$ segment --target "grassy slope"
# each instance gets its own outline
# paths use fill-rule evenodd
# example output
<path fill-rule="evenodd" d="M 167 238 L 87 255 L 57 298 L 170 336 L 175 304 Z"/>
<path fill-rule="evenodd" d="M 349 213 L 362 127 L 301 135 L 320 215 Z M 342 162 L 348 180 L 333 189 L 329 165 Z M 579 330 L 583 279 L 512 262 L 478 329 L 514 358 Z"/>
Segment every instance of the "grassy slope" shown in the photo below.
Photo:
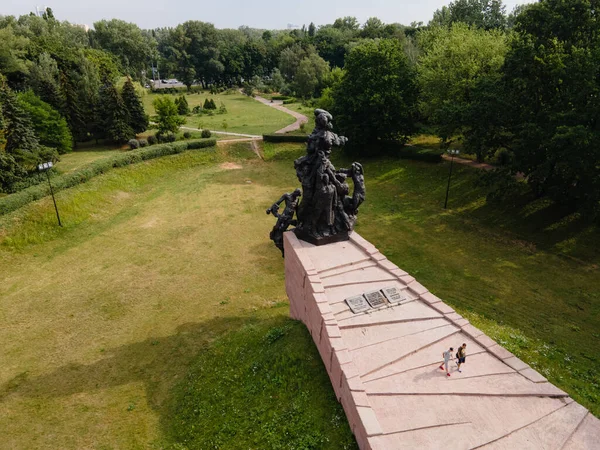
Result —
<path fill-rule="evenodd" d="M 212 95 L 207 92 L 203 93 L 186 95 L 190 110 L 197 105 L 203 105 L 205 98 L 213 98 L 218 107 L 223 103 L 226 107 L 228 112 L 222 115 L 216 114 L 212 116 L 204 115 L 191 115 L 186 117 L 186 126 L 198 128 L 207 128 L 212 130 L 259 135 L 271 133 L 296 121 L 293 117 L 285 113 L 265 105 L 253 99 L 239 93 L 231 94 L 222 93 L 217 95 Z M 155 114 L 152 102 L 158 95 L 169 95 L 174 100 L 176 96 L 169 94 L 146 94 L 143 98 L 144 107 L 149 114 Z"/>
<path fill-rule="evenodd" d="M 266 326 L 286 317 L 282 258 L 267 238 L 273 219 L 263 213 L 265 206 L 297 184 L 291 161 L 303 152 L 301 144 L 265 145 L 266 163 L 252 157 L 245 144 L 235 144 L 229 150 L 190 152 L 119 169 L 57 195 L 66 227 L 58 230 L 49 198 L 0 219 L 0 271 L 4 276 L 0 291 L 0 361 L 0 432 L 8 448 L 144 448 L 162 443 L 165 435 L 181 437 L 172 421 L 185 418 L 185 407 L 177 417 L 171 413 L 184 403 L 180 392 L 190 386 L 182 379 L 221 347 L 210 343 L 225 332 L 252 323 Z M 381 249 L 386 255 L 486 331 L 538 368 L 598 415 L 599 323 L 598 230 L 580 227 L 576 220 L 557 220 L 543 201 L 504 211 L 487 205 L 474 185 L 475 171 L 456 166 L 449 212 L 441 211 L 448 166 L 394 160 L 364 161 L 369 199 L 362 207 L 357 230 Z M 333 408 L 323 377 L 309 388 L 323 402 L 310 406 L 321 414 Z M 218 164 L 227 161 L 241 163 L 242 170 L 223 170 Z"/>

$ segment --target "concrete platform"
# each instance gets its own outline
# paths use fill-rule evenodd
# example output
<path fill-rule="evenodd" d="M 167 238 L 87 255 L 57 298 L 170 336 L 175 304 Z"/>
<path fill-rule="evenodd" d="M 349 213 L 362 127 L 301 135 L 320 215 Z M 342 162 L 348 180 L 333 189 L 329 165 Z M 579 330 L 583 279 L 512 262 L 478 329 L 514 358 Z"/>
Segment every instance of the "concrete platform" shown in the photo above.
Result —
<path fill-rule="evenodd" d="M 305 323 L 321 355 L 337 397 L 343 406 L 353 432 L 361 449 L 387 450 L 402 449 L 600 449 L 600 421 L 536 371 L 485 335 L 409 275 L 389 261 L 371 244 L 356 233 L 352 233 L 350 240 L 318 247 L 297 239 L 292 232 L 284 234 L 286 287 L 292 317 Z M 394 305 L 389 304 L 355 314 L 345 302 L 346 298 L 387 287 L 397 287 L 406 297 Z M 452 346 L 455 350 L 463 343 L 467 343 L 467 360 L 460 374 L 452 363 L 450 378 L 439 368 L 442 352 Z"/>

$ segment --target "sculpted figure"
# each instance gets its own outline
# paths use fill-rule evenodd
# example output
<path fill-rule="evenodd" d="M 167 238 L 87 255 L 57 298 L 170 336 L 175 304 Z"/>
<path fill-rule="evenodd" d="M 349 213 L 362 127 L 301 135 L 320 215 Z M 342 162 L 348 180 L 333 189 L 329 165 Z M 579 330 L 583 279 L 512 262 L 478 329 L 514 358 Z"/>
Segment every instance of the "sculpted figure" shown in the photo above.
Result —
<path fill-rule="evenodd" d="M 270 238 L 281 251 L 283 256 L 284 252 L 283 243 L 283 233 L 287 230 L 289 226 L 297 226 L 297 221 L 293 218 L 296 211 L 299 197 L 301 196 L 301 189 L 297 189 L 291 193 L 284 193 L 271 207 L 266 210 L 266 214 L 271 214 L 277 218 L 277 221 L 270 234 Z M 284 210 L 280 215 L 279 210 L 281 202 L 285 202 L 285 206 Z"/>
<path fill-rule="evenodd" d="M 350 169 L 337 170 L 329 159 L 333 147 L 343 146 L 347 141 L 346 137 L 333 133 L 332 115 L 323 109 L 315 109 L 315 128 L 308 138 L 306 155 L 295 160 L 294 165 L 297 177 L 302 187 L 302 198 L 298 205 L 298 195 L 293 198 L 294 204 L 290 211 L 295 210 L 297 219 L 293 220 L 293 214 L 277 222 L 270 236 L 283 253 L 283 232 L 291 225 L 296 225 L 294 231 L 299 238 L 317 245 L 349 239 L 349 234 L 352 230 L 356 219 L 358 208 L 365 198 L 365 189 L 363 169 L 359 163 L 353 163 Z M 349 191 L 348 178 L 352 178 L 353 190 L 351 197 Z M 267 212 L 276 215 L 277 211 L 274 204 Z M 278 203 L 282 202 L 289 194 L 284 194 Z"/>

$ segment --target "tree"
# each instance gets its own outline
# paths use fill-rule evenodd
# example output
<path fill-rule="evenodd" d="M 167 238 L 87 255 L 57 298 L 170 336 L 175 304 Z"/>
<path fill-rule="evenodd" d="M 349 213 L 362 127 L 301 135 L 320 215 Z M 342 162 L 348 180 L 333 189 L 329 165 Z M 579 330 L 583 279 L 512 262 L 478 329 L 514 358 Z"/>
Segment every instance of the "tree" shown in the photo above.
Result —
<path fill-rule="evenodd" d="M 440 10 L 436 10 L 430 25 L 436 25 L 449 26 L 455 23 L 463 23 L 480 28 L 488 29 L 500 28 L 504 28 L 506 24 L 506 18 L 505 7 L 500 0 L 456 0 Z"/>
<path fill-rule="evenodd" d="M 178 113 L 181 115 L 186 115 L 190 113 L 189 105 L 185 96 L 184 95 L 180 95 L 175 101 L 176 104 L 178 109 Z"/>
<path fill-rule="evenodd" d="M 130 139 L 135 138 L 135 133 L 130 125 L 130 120 L 127 109 L 124 102 L 115 85 L 111 83 L 106 83 L 100 88 L 99 97 L 99 120 L 104 130 L 108 139 L 116 143 L 125 143 Z"/>
<path fill-rule="evenodd" d="M 140 28 L 133 23 L 129 23 L 122 20 L 113 19 L 111 20 L 102 20 L 94 23 L 94 30 L 90 32 L 90 39 L 94 48 L 104 49 L 117 56 L 124 71 L 135 78 L 140 79 L 141 71 L 146 69 L 149 63 L 156 58 L 156 42 L 151 36 L 144 34 Z"/>
<path fill-rule="evenodd" d="M 329 65 L 325 60 L 315 53 L 311 53 L 306 57 L 302 59 L 298 67 L 294 83 L 294 87 L 297 93 L 303 98 L 309 98 L 318 93 L 318 88 L 322 87 L 324 79 L 329 71 Z"/>
<path fill-rule="evenodd" d="M 28 71 L 28 66 L 26 58 L 30 42 L 26 37 L 15 35 L 12 27 L 0 28 L 0 71 L 8 77 L 23 77 Z"/>
<path fill-rule="evenodd" d="M 356 17 L 348 16 L 344 16 L 346 17 L 336 19 L 332 27 L 344 30 L 356 31 L 361 27 Z"/>
<path fill-rule="evenodd" d="M 121 96 L 122 96 L 123 102 L 129 118 L 129 124 L 135 134 L 145 131 L 148 127 L 149 121 L 141 101 L 129 76 L 124 84 Z"/>
<path fill-rule="evenodd" d="M 74 139 L 75 140 L 84 141 L 87 137 L 87 124 L 81 106 L 79 99 L 79 94 L 74 84 L 73 80 L 74 76 L 65 72 L 60 72 L 60 79 L 61 95 L 64 100 L 64 108 L 62 112 L 66 119 Z"/>
<path fill-rule="evenodd" d="M 4 128 L 3 132 L 5 141 L 4 151 L 13 157 L 18 164 L 24 167 L 29 167 L 33 165 L 37 162 L 37 155 L 40 150 L 40 145 L 30 118 L 19 102 L 16 96 L 9 86 L 5 78 L 0 75 L 0 106 L 2 110 L 2 120 Z"/>
<path fill-rule="evenodd" d="M 163 134 L 170 133 L 176 133 L 179 129 L 179 127 L 185 123 L 185 119 L 179 116 L 177 106 L 172 99 L 166 96 L 159 96 L 152 102 L 157 115 L 157 121 L 159 133 Z"/>
<path fill-rule="evenodd" d="M 59 81 L 60 77 L 60 73 L 56 61 L 47 53 L 42 53 L 31 67 L 29 75 L 29 83 L 33 90 L 42 100 L 50 105 L 59 112 L 65 110 L 64 99 L 61 90 Z"/>
<path fill-rule="evenodd" d="M 364 38 L 368 38 L 372 39 L 382 37 L 384 32 L 384 25 L 382 21 L 376 17 L 370 17 L 364 24 L 360 34 Z"/>
<path fill-rule="evenodd" d="M 311 22 L 308 28 L 308 36 L 312 38 L 313 37 L 315 36 L 316 32 L 316 27 L 314 23 L 312 22 Z"/>
<path fill-rule="evenodd" d="M 529 184 L 538 195 L 550 195 L 557 202 L 595 214 L 600 214 L 600 149 L 597 144 L 600 140 L 599 118 L 600 104 L 600 80 L 597 75 L 600 64 L 600 27 L 596 3 L 585 0 L 547 0 L 530 6 L 517 17 L 515 27 L 516 33 L 510 44 L 504 67 L 504 80 L 510 106 L 508 128 L 514 137 L 510 146 L 515 155 L 513 170 L 523 172 Z"/>
<path fill-rule="evenodd" d="M 283 88 L 285 85 L 285 81 L 279 69 L 275 68 L 271 74 L 271 81 L 270 85 L 274 92 L 280 92 Z"/>
<path fill-rule="evenodd" d="M 340 83 L 333 88 L 334 109 L 332 111 L 342 133 L 349 137 L 349 143 L 352 147 L 365 150 L 372 149 L 379 143 L 393 140 L 405 143 L 414 130 L 417 110 L 417 91 L 415 71 L 409 64 L 400 44 L 397 40 L 384 39 L 376 41 L 366 41 L 353 48 L 346 59 L 345 73 Z"/>
<path fill-rule="evenodd" d="M 492 80 L 499 81 L 500 73 L 507 47 L 505 35 L 499 30 L 486 31 L 482 29 L 472 28 L 462 23 L 456 23 L 447 28 L 436 27 L 420 33 L 419 43 L 423 51 L 418 64 L 419 83 L 421 90 L 421 112 L 437 130 L 438 134 L 447 145 L 455 138 L 464 138 L 465 149 L 477 155 L 478 160 L 483 160 L 484 156 L 498 147 L 498 142 L 494 144 L 490 134 L 496 128 L 488 128 L 497 121 L 492 120 L 500 111 L 491 103 L 496 96 L 499 102 L 503 97 L 496 89 L 497 84 L 490 82 Z M 487 111 L 492 111 L 492 118 L 485 114 L 477 115 Z M 490 89 L 494 95 L 489 96 L 485 89 Z"/>
<path fill-rule="evenodd" d="M 19 94 L 18 98 L 22 107 L 30 117 L 32 125 L 36 135 L 39 139 L 39 143 L 44 146 L 55 148 L 59 154 L 63 154 L 72 150 L 72 137 L 66 121 L 52 106 L 44 102 L 30 90 L 24 93 Z"/>

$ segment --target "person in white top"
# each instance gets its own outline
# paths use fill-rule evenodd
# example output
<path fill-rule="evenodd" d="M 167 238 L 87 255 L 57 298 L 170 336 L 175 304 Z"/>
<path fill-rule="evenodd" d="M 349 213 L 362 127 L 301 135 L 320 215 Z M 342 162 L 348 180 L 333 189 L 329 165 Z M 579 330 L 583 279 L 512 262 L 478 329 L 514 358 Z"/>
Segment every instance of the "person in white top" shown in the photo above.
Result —
<path fill-rule="evenodd" d="M 444 362 L 440 365 L 440 369 L 444 371 L 444 366 L 445 368 L 447 376 L 451 376 L 449 372 L 449 361 L 452 359 L 453 355 L 453 347 L 450 347 L 449 351 L 443 352 L 443 356 Z"/>

